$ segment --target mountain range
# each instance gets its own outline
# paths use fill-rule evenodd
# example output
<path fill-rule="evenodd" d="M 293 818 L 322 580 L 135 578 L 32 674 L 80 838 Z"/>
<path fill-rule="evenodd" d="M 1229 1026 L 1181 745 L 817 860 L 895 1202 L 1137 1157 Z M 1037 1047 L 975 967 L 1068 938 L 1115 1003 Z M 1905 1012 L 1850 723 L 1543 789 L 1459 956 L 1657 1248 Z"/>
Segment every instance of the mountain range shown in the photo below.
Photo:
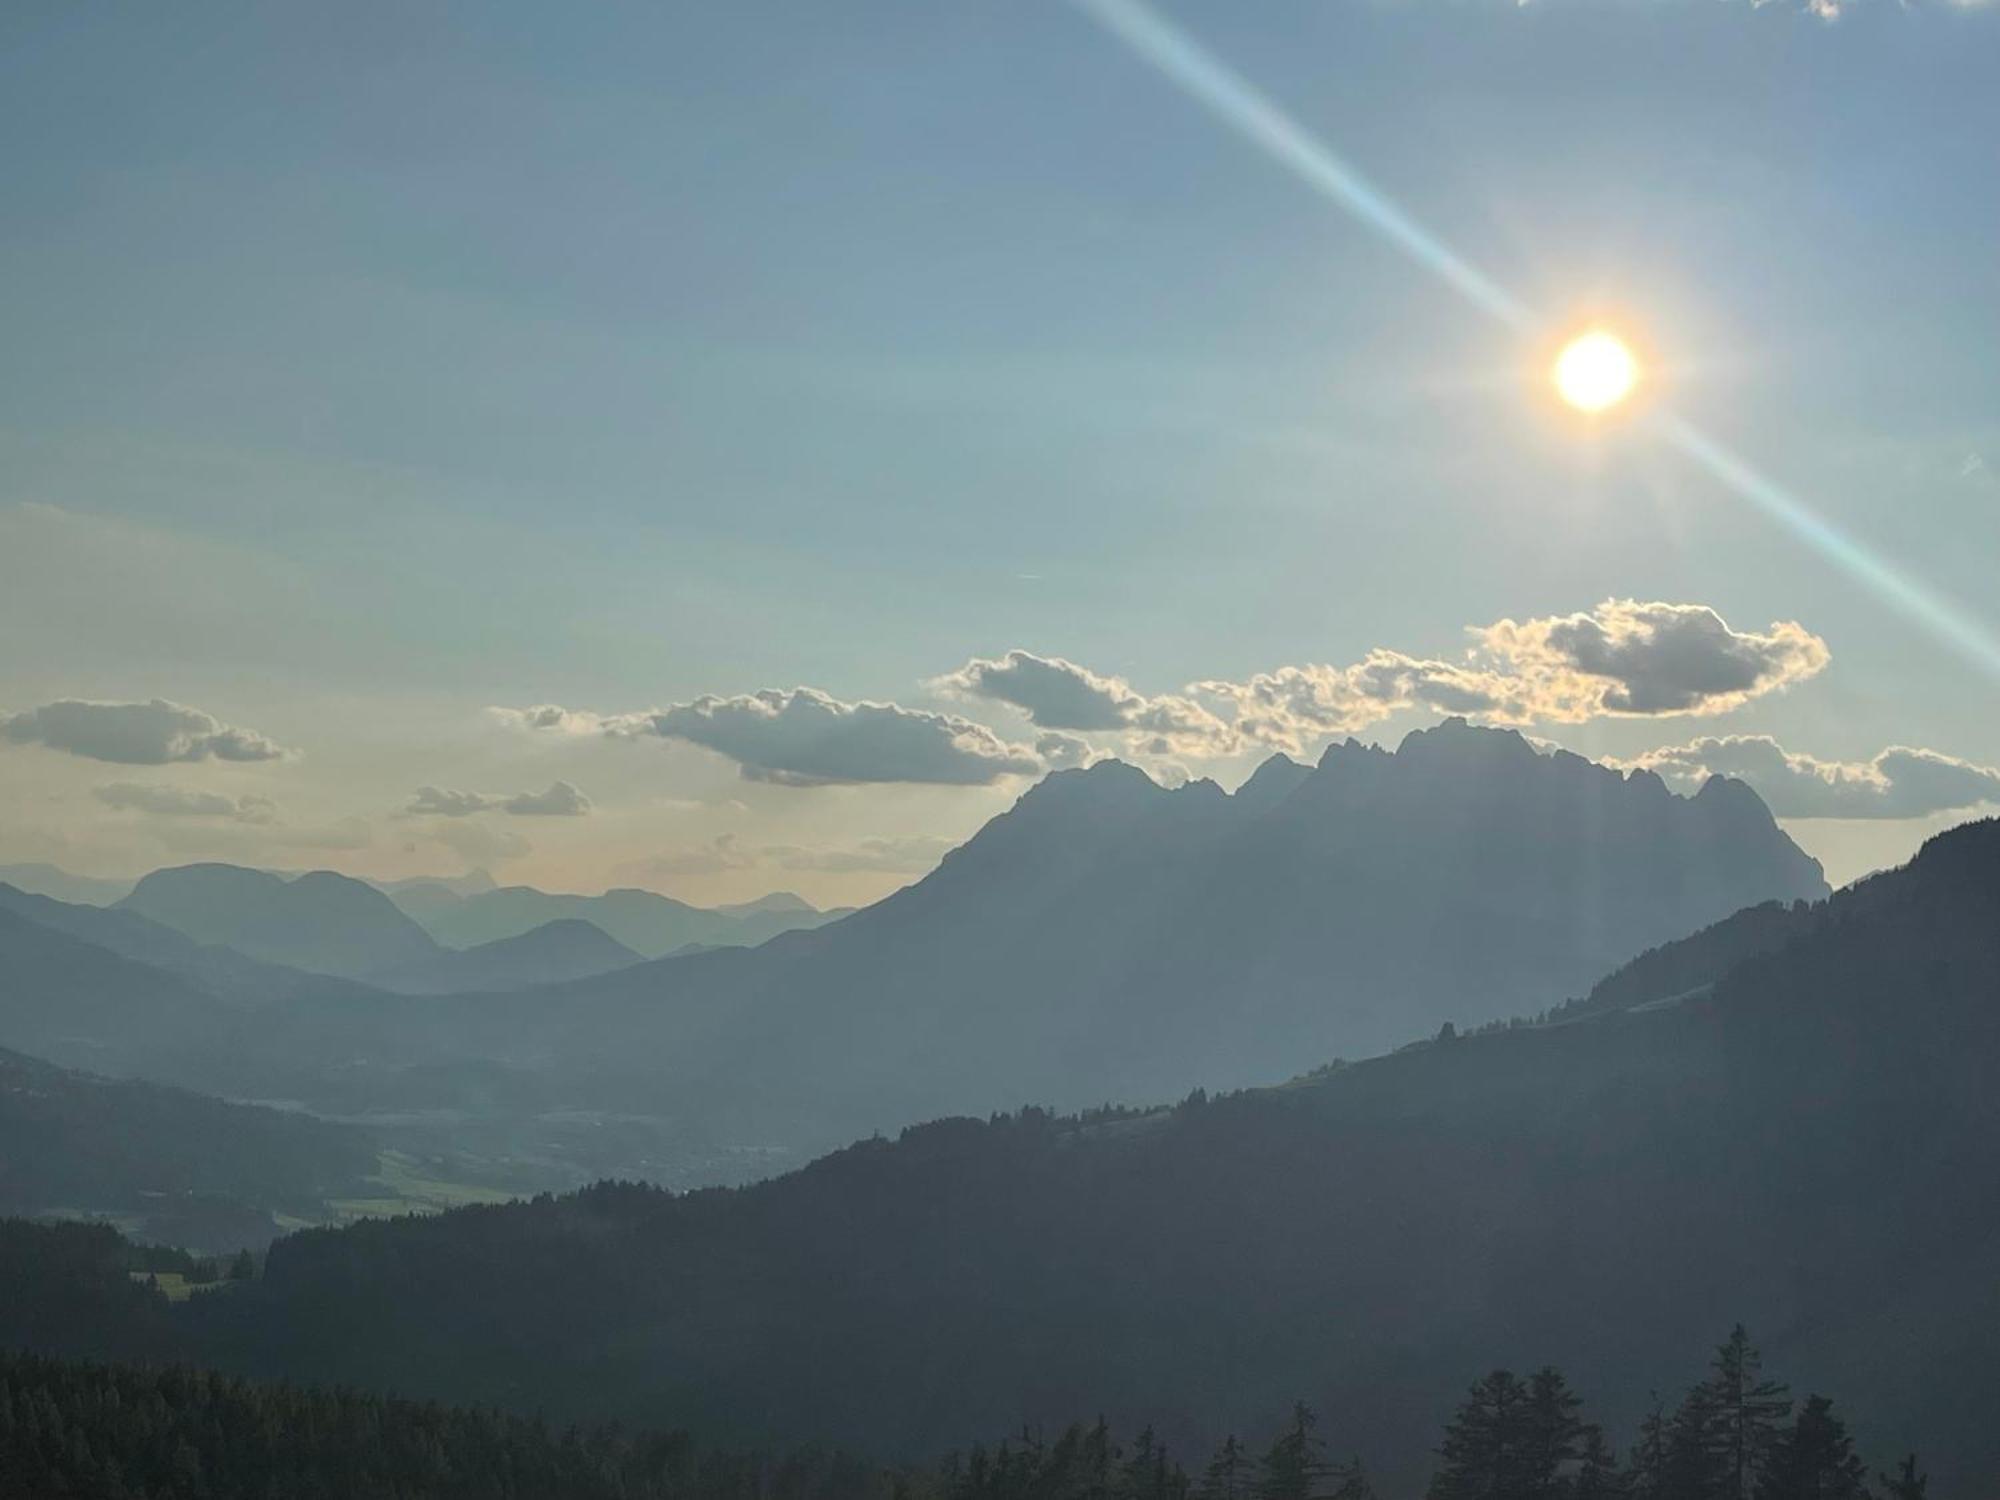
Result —
<path fill-rule="evenodd" d="M 0 1007 L 0 1042 L 73 1066 L 151 1077 L 234 1097 L 295 1100 L 333 1115 L 442 1110 L 494 1127 L 483 1153 L 508 1157 L 561 1121 L 612 1114 L 644 1135 L 597 1165 L 687 1181 L 685 1170 L 735 1177 L 936 1114 L 1164 1098 L 1285 1078 L 1334 1056 L 1376 1053 L 1452 1020 L 1462 1026 L 1558 1004 L 1633 955 L 1757 902 L 1824 896 L 1822 876 L 1742 784 L 1714 779 L 1695 796 L 1454 720 L 1407 737 L 1395 752 L 1337 744 L 1313 768 L 1275 757 L 1233 796 L 1204 781 L 1169 790 L 1118 762 L 1048 776 L 916 885 L 826 926 L 524 989 L 497 986 L 619 956 L 573 927 L 518 939 L 526 949 L 450 954 L 382 892 L 329 873 L 293 879 L 203 865 L 153 873 L 113 910 L 27 914 L 101 949 L 80 961 L 91 1006 L 68 1006 L 63 959 L 0 929 L 0 968 L 33 981 Z M 428 918 L 492 900 L 528 921 L 581 908 L 608 920 L 624 893 L 580 899 L 501 890 L 453 895 Z M 474 994 L 389 995 L 396 978 L 421 991 L 480 985 Z M 251 963 L 292 963 L 259 988 Z M 196 947 L 163 952 L 162 924 Z M 106 947 L 148 966 L 108 969 Z"/>
<path fill-rule="evenodd" d="M 641 1055 L 651 1084 L 740 1137 L 822 1146 L 939 1113 L 1176 1097 L 1197 1086 L 1231 1088 L 1287 1076 L 1333 1056 L 1376 1053 L 1450 1021 L 1463 1025 L 1553 1005 L 1639 952 L 1762 901 L 1823 898 L 1826 882 L 1745 785 L 1717 778 L 1685 798 L 1645 771 L 1626 775 L 1564 752 L 1543 755 L 1517 734 L 1451 722 L 1409 735 L 1394 753 L 1353 743 L 1331 746 L 1315 768 L 1274 757 L 1233 796 L 1204 780 L 1170 790 L 1114 761 L 1048 776 L 922 880 L 833 925 L 741 950 L 645 965 L 567 986 L 542 1009 L 578 1022 L 546 1042 L 574 1065 L 610 1076 Z"/>
<path fill-rule="evenodd" d="M 1498 1363 L 1559 1364 L 1619 1430 L 1634 1428 L 1659 1370 L 1695 1364 L 1716 1331 L 1751 1320 L 1769 1359 L 1806 1390 L 1836 1389 L 1872 1415 L 1863 1446 L 1883 1455 L 1922 1451 L 1942 1493 L 1967 1493 L 2000 1469 L 1987 1376 L 2000 1360 L 2000 1194 L 2000 822 L 1939 835 L 1911 865 L 1814 904 L 1773 905 L 1642 956 L 1554 1017 L 1438 1036 L 1367 1062 L 1319 1068 L 1281 1087 L 1192 1096 L 1174 1108 L 946 1119 L 859 1144 L 757 1187 L 681 1195 L 611 1183 L 574 1196 L 298 1235 L 277 1243 L 255 1288 L 185 1310 L 187 1348 L 255 1372 L 641 1421 L 669 1413 L 704 1430 L 855 1442 L 879 1453 L 935 1453 L 967 1431 L 1018 1430 L 1086 1406 L 1128 1426 L 1147 1421 L 1180 1452 L 1206 1452 L 1219 1430 L 1302 1393 L 1389 1493 L 1411 1492 L 1453 1387 Z"/>

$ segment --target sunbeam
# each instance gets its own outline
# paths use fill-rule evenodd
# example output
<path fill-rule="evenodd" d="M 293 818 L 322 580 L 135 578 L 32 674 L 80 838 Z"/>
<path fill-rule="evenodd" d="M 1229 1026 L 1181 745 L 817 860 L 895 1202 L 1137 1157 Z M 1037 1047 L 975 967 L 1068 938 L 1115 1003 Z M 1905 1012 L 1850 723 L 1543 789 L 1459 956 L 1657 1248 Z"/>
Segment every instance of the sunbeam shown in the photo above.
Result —
<path fill-rule="evenodd" d="M 1140 0 L 1075 0 L 1076 5 L 1215 117 L 1398 249 L 1480 310 L 1517 333 L 1532 334 L 1546 327 L 1542 316 L 1445 244 L 1250 82 L 1215 58 L 1202 44 Z M 1651 414 L 1657 431 L 1679 452 L 1902 614 L 1993 678 L 2000 681 L 2000 636 L 1919 581 L 1900 572 L 1686 419 L 1662 407 Z"/>

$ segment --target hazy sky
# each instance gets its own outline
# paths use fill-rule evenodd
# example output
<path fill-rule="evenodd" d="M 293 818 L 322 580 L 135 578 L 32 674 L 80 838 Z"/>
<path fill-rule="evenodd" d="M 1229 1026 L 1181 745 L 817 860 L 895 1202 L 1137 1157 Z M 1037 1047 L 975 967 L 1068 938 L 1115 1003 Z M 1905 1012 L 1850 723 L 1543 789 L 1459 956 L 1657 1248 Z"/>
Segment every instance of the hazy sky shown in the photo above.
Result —
<path fill-rule="evenodd" d="M 634 882 L 709 901 L 788 886 L 826 901 L 862 899 L 914 877 L 1050 766 L 1109 751 L 1232 784 L 1273 748 L 1384 738 L 1461 709 L 1598 756 L 1649 760 L 1682 786 L 1717 768 L 1747 776 L 1837 879 L 1907 853 L 1922 833 L 2000 799 L 2000 678 L 1671 449 L 1639 415 L 1590 427 L 1555 410 L 1542 378 L 1551 339 L 1589 315 L 1611 318 L 1648 358 L 1648 390 L 1984 631 L 2000 632 L 2000 6 L 1574 0 L 1162 6 L 1453 249 L 1550 320 L 1513 335 L 1203 109 L 1072 3 L 792 5 L 8 8 L 0 21 L 0 857 L 117 874 L 200 857 L 391 876 L 489 864 L 501 878 L 583 890 Z"/>

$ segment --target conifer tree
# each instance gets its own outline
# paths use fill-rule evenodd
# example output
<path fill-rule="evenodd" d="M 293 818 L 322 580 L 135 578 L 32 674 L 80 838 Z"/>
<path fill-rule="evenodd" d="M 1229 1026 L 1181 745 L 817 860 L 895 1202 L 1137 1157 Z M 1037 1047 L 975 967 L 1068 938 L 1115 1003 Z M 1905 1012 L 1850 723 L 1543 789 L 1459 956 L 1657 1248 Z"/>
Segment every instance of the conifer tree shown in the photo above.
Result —
<path fill-rule="evenodd" d="M 1252 1492 L 1251 1462 L 1242 1443 L 1232 1434 L 1227 1436 L 1204 1472 L 1197 1490 L 1198 1500 L 1245 1500 Z"/>
<path fill-rule="evenodd" d="M 1879 1476 L 1885 1486 L 1884 1500 L 1927 1500 L 1928 1488 L 1928 1477 L 1920 1472 L 1916 1454 L 1907 1454 L 1894 1473 L 1884 1473 Z"/>
<path fill-rule="evenodd" d="M 1439 1452 L 1441 1463 L 1427 1491 L 1427 1500 L 1496 1500 L 1514 1494 L 1522 1459 L 1523 1418 L 1528 1394 L 1519 1379 L 1507 1370 L 1495 1370 L 1475 1383 L 1448 1425 Z"/>
<path fill-rule="evenodd" d="M 1318 1500 L 1323 1490 L 1323 1482 L 1333 1470 L 1324 1457 L 1324 1443 L 1314 1435 L 1316 1416 L 1302 1403 L 1296 1403 L 1290 1421 L 1274 1441 L 1259 1464 L 1257 1500 Z"/>
<path fill-rule="evenodd" d="M 1737 1323 L 1726 1342 L 1718 1348 L 1707 1383 L 1712 1405 L 1710 1441 L 1726 1484 L 1726 1500 L 1749 1500 L 1760 1469 L 1791 1406 L 1786 1386 L 1761 1378 L 1760 1352 L 1750 1344 L 1744 1325 Z"/>
<path fill-rule="evenodd" d="M 1853 1450 L 1853 1444 L 1842 1421 L 1832 1413 L 1831 1403 L 1826 1397 L 1810 1395 L 1794 1421 L 1780 1433 L 1772 1447 L 1755 1491 L 1756 1500 L 1868 1500 L 1865 1466 Z"/>

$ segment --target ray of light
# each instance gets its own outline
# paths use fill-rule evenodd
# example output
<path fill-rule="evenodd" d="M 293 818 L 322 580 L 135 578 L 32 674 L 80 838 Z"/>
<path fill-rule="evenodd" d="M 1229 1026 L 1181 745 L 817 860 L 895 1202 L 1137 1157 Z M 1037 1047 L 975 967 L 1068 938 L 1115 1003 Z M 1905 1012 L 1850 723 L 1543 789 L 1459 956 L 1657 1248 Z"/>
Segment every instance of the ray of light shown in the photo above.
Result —
<path fill-rule="evenodd" d="M 1469 302 L 1515 332 L 1530 336 L 1544 325 L 1531 308 L 1440 240 L 1267 96 L 1142 0 L 1074 0 L 1075 4 L 1212 115 L 1397 248 Z M 1832 564 L 1868 587 L 1885 603 L 1923 627 L 1990 676 L 2000 680 L 2000 636 L 1914 578 L 1904 574 L 1684 418 L 1659 408 L 1652 421 L 1668 443 L 1729 489 L 1793 533 Z"/>
<path fill-rule="evenodd" d="M 1872 588 L 1879 597 L 1925 627 L 1972 662 L 2000 680 L 2000 639 L 1986 626 L 1890 564 L 1812 509 L 1806 502 L 1763 475 L 1679 415 L 1664 409 L 1654 415 L 1655 425 L 1670 444 L 1750 503 L 1794 532 L 1840 568 Z"/>
<path fill-rule="evenodd" d="M 1319 192 L 1359 218 L 1485 312 L 1518 331 L 1527 332 L 1537 324 L 1530 310 L 1495 282 L 1451 250 L 1248 81 L 1215 59 L 1205 48 L 1139 0 L 1075 0 L 1081 8 L 1232 129 L 1249 139 Z"/>

